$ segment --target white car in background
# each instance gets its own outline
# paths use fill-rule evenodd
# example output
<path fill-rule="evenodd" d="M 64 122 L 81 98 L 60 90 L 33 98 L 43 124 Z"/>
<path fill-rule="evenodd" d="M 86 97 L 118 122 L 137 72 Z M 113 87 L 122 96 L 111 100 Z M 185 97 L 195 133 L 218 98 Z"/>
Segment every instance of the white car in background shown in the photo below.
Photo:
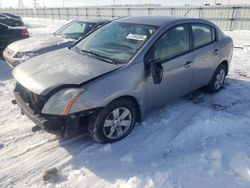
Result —
<path fill-rule="evenodd" d="M 60 49 L 71 45 L 78 39 L 82 37 L 88 33 L 102 26 L 110 21 L 106 19 L 100 18 L 95 18 L 91 19 L 87 19 L 75 20 L 65 25 L 57 31 L 55 33 L 41 36 L 33 37 L 23 40 L 18 41 L 11 44 L 6 48 L 3 54 L 5 60 L 12 68 L 23 62 L 31 58 L 51 51 Z"/>

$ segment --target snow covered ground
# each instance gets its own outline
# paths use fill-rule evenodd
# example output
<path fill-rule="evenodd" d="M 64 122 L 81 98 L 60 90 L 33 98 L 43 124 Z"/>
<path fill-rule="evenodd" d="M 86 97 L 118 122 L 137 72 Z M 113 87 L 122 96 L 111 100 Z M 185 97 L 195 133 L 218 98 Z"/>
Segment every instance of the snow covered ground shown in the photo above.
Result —
<path fill-rule="evenodd" d="M 234 38 L 235 46 L 233 60 L 229 75 L 222 91 L 212 95 L 197 90 L 192 97 L 184 97 L 152 112 L 143 123 L 137 125 L 131 134 L 125 139 L 117 143 L 104 145 L 94 143 L 87 134 L 65 141 L 61 141 L 56 136 L 43 131 L 32 132 L 31 130 L 34 125 L 27 117 L 21 115 L 19 109 L 11 104 L 12 92 L 14 81 L 11 75 L 11 71 L 4 62 L 0 62 L 0 187 L 81 187 L 88 188 L 101 187 L 110 188 L 114 187 L 141 188 L 148 188 L 152 187 L 161 188 L 219 188 L 223 187 L 232 188 L 250 188 L 250 31 L 235 31 L 226 33 Z M 39 34 L 52 32 L 66 22 L 60 21 L 52 21 L 25 19 L 33 36 Z M 42 180 L 43 172 L 52 168 L 58 168 L 58 175 L 46 182 Z"/>

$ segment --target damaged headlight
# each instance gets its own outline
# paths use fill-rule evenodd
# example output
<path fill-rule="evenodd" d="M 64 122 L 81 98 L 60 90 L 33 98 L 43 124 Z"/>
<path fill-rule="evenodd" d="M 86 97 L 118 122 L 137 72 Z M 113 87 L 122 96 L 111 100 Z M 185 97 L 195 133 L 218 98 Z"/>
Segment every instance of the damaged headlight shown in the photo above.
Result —
<path fill-rule="evenodd" d="M 61 90 L 49 98 L 49 99 L 45 104 L 42 110 L 42 113 L 46 114 L 63 115 L 68 115 L 68 114 L 76 112 L 81 111 L 81 107 L 82 107 L 79 101 L 77 101 L 78 97 L 86 90 L 82 88 L 69 88 Z"/>

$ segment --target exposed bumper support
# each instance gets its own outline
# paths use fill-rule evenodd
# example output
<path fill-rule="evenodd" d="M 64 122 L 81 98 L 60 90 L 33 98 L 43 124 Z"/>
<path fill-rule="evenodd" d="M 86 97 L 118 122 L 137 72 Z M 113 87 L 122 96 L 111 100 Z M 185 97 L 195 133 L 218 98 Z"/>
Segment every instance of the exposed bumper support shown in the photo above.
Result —
<path fill-rule="evenodd" d="M 18 92 L 14 92 L 15 100 L 16 104 L 21 108 L 22 113 L 26 115 L 30 119 L 37 125 L 43 129 L 50 131 L 56 132 L 60 131 L 64 129 L 64 118 L 55 116 L 51 117 L 42 117 L 41 115 L 37 114 L 35 114 L 33 110 L 29 107 L 21 97 L 19 93 Z"/>
<path fill-rule="evenodd" d="M 24 101 L 19 93 L 20 92 L 14 91 L 15 100 L 12 101 L 13 104 L 17 104 L 20 108 L 23 114 L 25 114 L 30 119 L 37 125 L 43 129 L 49 132 L 52 132 L 58 134 L 66 134 L 66 136 L 69 134 L 73 134 L 68 131 L 72 131 L 76 132 L 80 127 L 80 117 L 87 117 L 92 114 L 94 113 L 98 113 L 99 112 L 101 108 L 97 108 L 84 111 L 73 114 L 75 116 L 73 117 L 67 117 L 52 115 L 46 115 L 42 116 L 39 114 L 35 114 L 33 109 Z M 82 123 L 87 125 L 87 122 Z"/>

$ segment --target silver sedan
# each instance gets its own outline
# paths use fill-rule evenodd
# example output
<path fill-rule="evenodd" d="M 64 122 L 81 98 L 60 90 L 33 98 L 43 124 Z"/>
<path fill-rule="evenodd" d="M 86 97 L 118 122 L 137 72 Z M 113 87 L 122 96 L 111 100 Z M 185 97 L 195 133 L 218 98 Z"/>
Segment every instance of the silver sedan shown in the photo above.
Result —
<path fill-rule="evenodd" d="M 233 42 L 231 38 L 227 36 L 214 24 L 208 21 L 183 17 L 172 17 L 142 16 L 140 17 L 129 17 L 118 19 L 104 26 L 81 39 L 69 49 L 62 49 L 39 56 L 19 65 L 14 69 L 13 74 L 17 82 L 15 90 L 15 99 L 12 103 L 17 103 L 25 114 L 38 125 L 48 130 L 59 131 L 65 136 L 71 136 L 80 130 L 81 126 L 87 125 L 91 136 L 96 142 L 114 142 L 126 137 L 132 130 L 136 122 L 142 121 L 147 113 L 156 107 L 199 88 L 204 87 L 210 92 L 218 92 L 222 87 L 232 58 Z"/>

